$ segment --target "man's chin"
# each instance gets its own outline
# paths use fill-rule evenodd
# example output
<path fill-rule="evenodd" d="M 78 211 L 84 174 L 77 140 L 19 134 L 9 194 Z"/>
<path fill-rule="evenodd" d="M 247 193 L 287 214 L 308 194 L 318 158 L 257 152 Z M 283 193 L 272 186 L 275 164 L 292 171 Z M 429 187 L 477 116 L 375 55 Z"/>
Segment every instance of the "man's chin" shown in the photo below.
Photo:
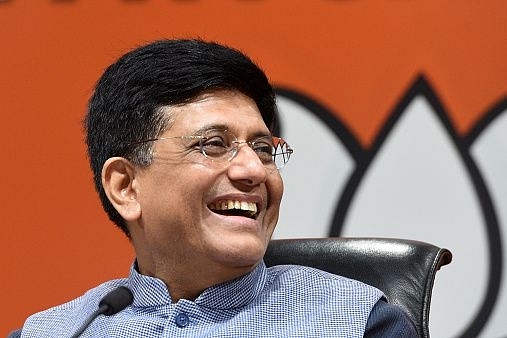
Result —
<path fill-rule="evenodd" d="M 217 259 L 229 266 L 233 267 L 242 268 L 255 267 L 263 258 L 266 248 L 266 243 L 258 238 L 250 239 L 247 240 L 243 239 L 240 241 L 235 241 L 227 245 L 224 240 L 224 244 L 223 251 L 217 254 Z"/>

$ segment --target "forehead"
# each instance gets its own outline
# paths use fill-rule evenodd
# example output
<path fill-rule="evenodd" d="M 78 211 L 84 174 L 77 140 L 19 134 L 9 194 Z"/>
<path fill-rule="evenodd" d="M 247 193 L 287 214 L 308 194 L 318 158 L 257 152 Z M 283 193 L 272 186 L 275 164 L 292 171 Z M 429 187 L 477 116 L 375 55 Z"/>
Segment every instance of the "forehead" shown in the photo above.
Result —
<path fill-rule="evenodd" d="M 243 133 L 247 134 L 252 133 L 264 133 L 269 134 L 269 130 L 265 124 L 255 102 L 247 96 L 241 93 L 234 91 L 214 91 L 200 96 L 193 101 L 187 104 L 171 107 L 166 110 L 169 115 L 172 122 L 169 131 L 170 133 L 193 132 L 199 129 L 203 129 L 207 126 L 221 125 L 234 132 L 239 136 Z"/>

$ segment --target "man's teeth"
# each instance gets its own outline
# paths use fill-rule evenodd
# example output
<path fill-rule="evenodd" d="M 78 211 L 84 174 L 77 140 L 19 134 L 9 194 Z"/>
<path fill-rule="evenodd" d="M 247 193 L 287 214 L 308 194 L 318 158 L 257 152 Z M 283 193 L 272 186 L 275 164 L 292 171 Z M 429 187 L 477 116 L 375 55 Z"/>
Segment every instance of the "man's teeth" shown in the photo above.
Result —
<path fill-rule="evenodd" d="M 235 210 L 233 209 L 246 211 L 251 215 L 255 215 L 257 212 L 257 207 L 256 203 L 243 201 L 225 200 L 227 201 L 221 201 L 210 205 L 210 209 L 215 210 Z"/>

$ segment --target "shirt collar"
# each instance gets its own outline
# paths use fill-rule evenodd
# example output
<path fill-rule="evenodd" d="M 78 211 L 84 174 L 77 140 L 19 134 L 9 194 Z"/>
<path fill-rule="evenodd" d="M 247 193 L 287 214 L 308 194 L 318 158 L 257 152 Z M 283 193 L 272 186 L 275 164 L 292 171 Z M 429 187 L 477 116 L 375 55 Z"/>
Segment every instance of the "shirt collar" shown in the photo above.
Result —
<path fill-rule="evenodd" d="M 194 302 L 200 306 L 218 309 L 227 309 L 241 307 L 246 305 L 251 302 L 257 297 L 264 287 L 267 277 L 266 267 L 264 262 L 260 261 L 258 265 L 250 272 L 245 275 L 224 283 L 213 286 L 205 290 L 199 295 Z M 134 262 L 131 267 L 129 277 L 127 283 L 134 296 L 133 306 L 142 306 L 140 307 L 153 306 L 168 305 L 172 303 L 171 297 L 164 282 L 157 278 L 140 274 L 137 269 L 137 262 Z"/>
<path fill-rule="evenodd" d="M 140 274 L 137 267 L 137 261 L 135 261 L 130 268 L 130 274 L 127 283 L 132 292 L 134 297 L 133 306 L 140 306 L 140 307 L 164 305 L 173 303 L 172 301 L 165 284 L 163 281 L 157 278 Z"/>
<path fill-rule="evenodd" d="M 201 294 L 194 302 L 204 307 L 219 309 L 230 309 L 245 306 L 254 300 L 260 293 L 264 287 L 267 275 L 265 263 L 262 260 L 253 270 L 247 274 L 227 282 L 213 286 L 205 290 Z"/>

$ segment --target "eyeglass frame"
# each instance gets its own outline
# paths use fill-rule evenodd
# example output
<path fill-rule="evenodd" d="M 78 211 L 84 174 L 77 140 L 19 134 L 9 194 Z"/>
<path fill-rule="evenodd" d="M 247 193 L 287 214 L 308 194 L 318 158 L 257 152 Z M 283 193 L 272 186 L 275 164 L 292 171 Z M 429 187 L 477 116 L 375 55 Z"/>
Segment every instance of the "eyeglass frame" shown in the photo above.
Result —
<path fill-rule="evenodd" d="M 230 134 L 233 138 L 224 154 L 230 154 L 226 161 L 230 161 L 236 157 L 239 152 L 239 147 L 242 143 L 246 144 L 257 154 L 254 148 L 256 142 L 260 142 L 260 140 L 268 138 L 271 140 L 270 145 L 272 152 L 271 156 L 272 158 L 272 162 L 277 170 L 282 169 L 288 162 L 291 156 L 294 152 L 293 148 L 283 138 L 271 135 L 269 135 L 258 137 L 251 141 L 242 140 L 238 140 L 236 136 L 231 130 L 213 128 L 202 132 L 202 134 L 208 133 L 214 131 L 226 133 Z M 221 162 L 217 157 L 214 157 L 206 153 L 203 146 L 203 141 L 210 138 L 203 135 L 186 135 L 182 136 L 160 137 L 138 141 L 129 144 L 129 147 L 143 143 L 174 139 L 199 139 L 199 149 L 201 154 L 213 161 L 217 160 Z M 283 163 L 278 167 L 276 159 L 277 156 L 282 159 Z M 282 151 L 280 153 L 276 152 L 278 148 Z M 259 157 L 259 158 L 264 165 L 264 161 Z"/>

